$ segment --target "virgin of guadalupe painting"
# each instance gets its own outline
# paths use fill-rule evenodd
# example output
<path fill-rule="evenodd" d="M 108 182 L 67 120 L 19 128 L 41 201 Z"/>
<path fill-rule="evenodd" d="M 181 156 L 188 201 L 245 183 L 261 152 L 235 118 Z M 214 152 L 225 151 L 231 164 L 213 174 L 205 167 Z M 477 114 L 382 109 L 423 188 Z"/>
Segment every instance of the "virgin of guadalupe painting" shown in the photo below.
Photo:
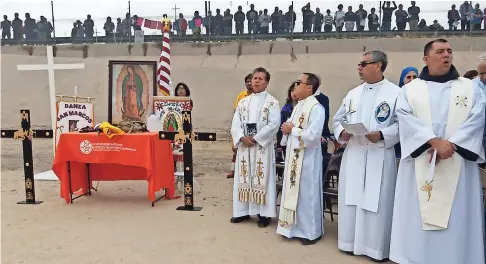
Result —
<path fill-rule="evenodd" d="M 192 109 L 191 102 L 189 97 L 171 96 L 155 96 L 154 99 L 154 112 L 156 116 L 160 121 L 162 125 L 162 130 L 165 131 L 175 132 L 182 128 L 182 111 L 191 111 Z"/>
<path fill-rule="evenodd" d="M 156 95 L 156 62 L 146 61 L 109 61 L 109 104 L 108 121 L 112 124 L 117 124 L 121 121 L 145 121 L 148 116 L 152 113 L 153 103 L 153 96 Z"/>

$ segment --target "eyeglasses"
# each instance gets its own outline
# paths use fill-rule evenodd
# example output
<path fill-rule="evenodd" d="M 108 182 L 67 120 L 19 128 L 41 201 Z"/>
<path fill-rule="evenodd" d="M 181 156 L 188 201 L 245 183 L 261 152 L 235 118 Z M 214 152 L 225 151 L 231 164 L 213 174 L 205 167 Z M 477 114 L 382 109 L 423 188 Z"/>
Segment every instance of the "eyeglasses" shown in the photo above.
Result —
<path fill-rule="evenodd" d="M 370 64 L 374 64 L 379 62 L 375 61 L 370 61 L 372 62 L 364 61 L 360 61 L 362 62 L 358 63 L 358 66 L 360 66 L 364 68 L 365 67 Z"/>
<path fill-rule="evenodd" d="M 301 84 L 310 85 L 312 84 L 304 83 L 303 81 L 299 80 L 298 80 L 294 82 L 296 83 L 295 84 L 296 86 Z"/>

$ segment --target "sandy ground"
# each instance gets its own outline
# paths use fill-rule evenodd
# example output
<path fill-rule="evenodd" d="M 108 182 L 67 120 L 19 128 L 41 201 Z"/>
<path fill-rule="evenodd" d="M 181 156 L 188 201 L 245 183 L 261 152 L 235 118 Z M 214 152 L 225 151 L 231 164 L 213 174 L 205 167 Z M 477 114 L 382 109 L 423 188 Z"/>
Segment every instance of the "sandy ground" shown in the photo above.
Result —
<path fill-rule="evenodd" d="M 255 220 L 238 224 L 228 223 L 232 213 L 232 180 L 225 178 L 231 157 L 229 142 L 204 143 L 200 142 L 194 146 L 196 179 L 202 188 L 195 195 L 196 205 L 204 208 L 199 212 L 177 211 L 176 207 L 183 204 L 182 200 L 159 201 L 153 209 L 146 193 L 146 181 L 101 182 L 98 191 L 89 197 L 83 197 L 68 205 L 59 197 L 59 182 L 36 181 L 36 198 L 45 202 L 39 205 L 17 205 L 25 196 L 23 184 L 22 150 L 20 141 L 4 139 L 2 143 L 1 191 L 2 219 L 2 264 L 21 264 L 76 263 L 80 264 L 109 263 L 253 263 L 372 263 L 371 259 L 343 254 L 337 250 L 337 222 L 331 222 L 327 216 L 324 238 L 315 245 L 305 246 L 294 240 L 287 240 L 276 234 L 275 220 L 266 230 L 258 228 Z M 52 153 L 50 140 L 36 139 L 33 144 L 35 156 L 34 163 L 36 173 L 51 169 Z"/>

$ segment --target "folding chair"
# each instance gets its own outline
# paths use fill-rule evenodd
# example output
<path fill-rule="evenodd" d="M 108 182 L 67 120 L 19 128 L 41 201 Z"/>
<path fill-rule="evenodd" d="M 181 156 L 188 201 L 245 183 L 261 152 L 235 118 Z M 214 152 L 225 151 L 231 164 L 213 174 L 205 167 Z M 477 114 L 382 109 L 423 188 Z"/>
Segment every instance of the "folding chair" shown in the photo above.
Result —
<path fill-rule="evenodd" d="M 324 178 L 323 185 L 323 195 L 325 208 L 324 209 L 324 213 L 329 213 L 331 217 L 331 221 L 334 221 L 334 215 L 338 215 L 338 212 L 334 212 L 332 207 L 338 203 L 332 200 L 336 201 L 338 198 L 338 188 L 335 187 L 334 183 L 334 179 L 336 180 L 336 184 L 339 180 L 339 172 L 343 154 L 342 152 L 335 154 L 331 156 Z M 332 183 L 332 188 L 331 186 Z"/>

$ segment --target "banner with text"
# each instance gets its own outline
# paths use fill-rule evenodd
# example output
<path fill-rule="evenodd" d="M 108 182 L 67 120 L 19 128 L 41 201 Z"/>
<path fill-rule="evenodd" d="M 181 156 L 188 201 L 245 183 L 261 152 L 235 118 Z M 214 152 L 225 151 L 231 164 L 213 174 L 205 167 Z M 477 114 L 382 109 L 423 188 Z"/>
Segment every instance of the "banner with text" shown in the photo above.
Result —
<path fill-rule="evenodd" d="M 67 132 L 71 132 L 76 131 L 87 126 L 94 127 L 94 107 L 92 103 L 84 103 L 74 102 L 59 101 L 57 104 L 57 123 L 55 133 L 56 143 L 56 148 L 61 134 Z"/>

